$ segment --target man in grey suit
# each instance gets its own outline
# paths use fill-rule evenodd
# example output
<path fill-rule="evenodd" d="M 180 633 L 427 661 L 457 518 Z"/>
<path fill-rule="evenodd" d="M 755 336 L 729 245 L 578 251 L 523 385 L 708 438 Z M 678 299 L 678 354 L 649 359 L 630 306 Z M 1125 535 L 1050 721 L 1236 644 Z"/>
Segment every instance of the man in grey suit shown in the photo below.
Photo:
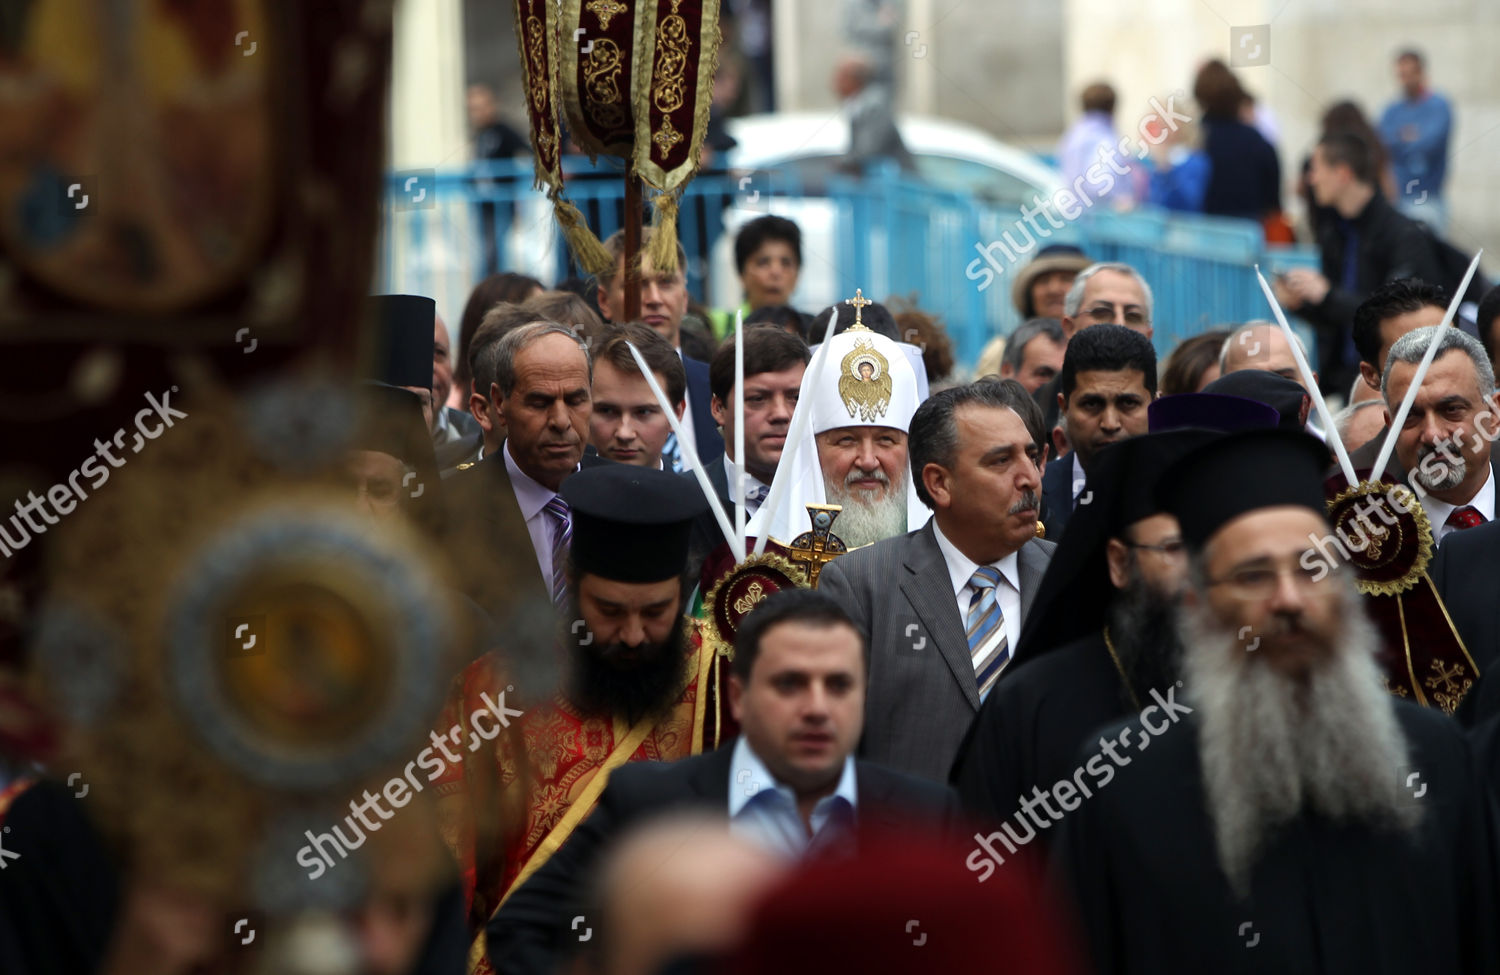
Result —
<path fill-rule="evenodd" d="M 916 491 L 934 515 L 924 528 L 850 552 L 823 568 L 818 588 L 844 607 L 868 633 L 869 675 L 865 728 L 859 756 L 898 770 L 944 782 L 965 733 L 982 700 L 1008 660 L 1055 544 L 1035 539 L 1045 438 L 1040 409 L 1015 380 L 981 381 L 936 393 L 919 407 L 910 424 L 910 462 Z"/>

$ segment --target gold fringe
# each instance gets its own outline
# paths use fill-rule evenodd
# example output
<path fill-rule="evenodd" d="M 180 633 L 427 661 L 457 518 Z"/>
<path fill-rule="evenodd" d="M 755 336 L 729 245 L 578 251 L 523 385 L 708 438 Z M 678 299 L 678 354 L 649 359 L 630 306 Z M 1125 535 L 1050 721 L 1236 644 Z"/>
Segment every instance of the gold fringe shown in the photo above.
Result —
<path fill-rule="evenodd" d="M 556 195 L 553 199 L 554 214 L 561 227 L 570 250 L 580 266 L 588 273 L 594 275 L 606 274 L 613 270 L 615 260 L 593 232 L 587 226 L 583 216 L 576 206 Z"/>
<path fill-rule="evenodd" d="M 677 262 L 678 239 L 676 226 L 678 215 L 678 199 L 676 193 L 660 193 L 653 201 L 654 214 L 652 235 L 647 249 L 646 258 L 657 273 L 672 274 L 678 270 Z"/>

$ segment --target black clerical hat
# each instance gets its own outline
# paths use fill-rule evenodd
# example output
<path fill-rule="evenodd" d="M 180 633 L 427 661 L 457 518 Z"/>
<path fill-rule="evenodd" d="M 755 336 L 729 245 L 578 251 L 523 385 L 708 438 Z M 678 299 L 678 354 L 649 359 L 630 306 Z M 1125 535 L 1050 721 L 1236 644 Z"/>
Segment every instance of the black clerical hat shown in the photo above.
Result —
<path fill-rule="evenodd" d="M 1015 657 L 1007 672 L 1025 660 L 1102 629 L 1114 589 L 1107 570 L 1106 548 L 1110 539 L 1121 537 L 1130 525 L 1162 510 L 1155 494 L 1160 477 L 1179 457 L 1222 435 L 1216 431 L 1191 429 L 1149 434 L 1107 445 L 1094 455 L 1082 494 L 1048 566 L 1022 630 Z"/>
<path fill-rule="evenodd" d="M 1243 369 L 1225 375 L 1204 387 L 1203 393 L 1220 394 L 1251 399 L 1270 406 L 1278 412 L 1282 429 L 1302 431 L 1306 425 L 1311 402 L 1309 394 L 1298 382 L 1268 371 L 1256 369 Z"/>
<path fill-rule="evenodd" d="M 1279 411 L 1262 401 L 1242 396 L 1203 392 L 1168 395 L 1153 401 L 1148 408 L 1148 424 L 1151 433 L 1188 428 L 1210 429 L 1224 432 L 1275 427 L 1280 421 Z"/>
<path fill-rule="evenodd" d="M 1198 550 L 1227 522 L 1257 509 L 1289 505 L 1309 508 L 1321 516 L 1325 515 L 1324 475 L 1329 461 L 1325 445 L 1305 432 L 1276 428 L 1227 435 L 1192 451 L 1171 465 L 1161 477 L 1156 494 L 1163 509 L 1177 516 L 1186 542 Z"/>
<path fill-rule="evenodd" d="M 413 469 L 424 466 L 424 461 L 435 463 L 431 440 L 417 395 L 408 390 L 377 382 L 365 382 L 359 387 L 357 402 L 359 416 L 349 448 L 387 453 Z"/>
<path fill-rule="evenodd" d="M 436 314 L 435 301 L 428 297 L 392 294 L 375 296 L 368 299 L 368 311 L 374 323 L 374 369 L 370 378 L 393 386 L 431 388 Z"/>
<path fill-rule="evenodd" d="M 586 573 L 621 582 L 659 582 L 682 575 L 685 569 L 693 520 L 709 506 L 698 485 L 682 476 L 655 469 L 623 464 L 608 464 L 579 471 L 566 479 L 559 493 L 571 508 L 572 524 L 571 558 L 579 574 Z"/>

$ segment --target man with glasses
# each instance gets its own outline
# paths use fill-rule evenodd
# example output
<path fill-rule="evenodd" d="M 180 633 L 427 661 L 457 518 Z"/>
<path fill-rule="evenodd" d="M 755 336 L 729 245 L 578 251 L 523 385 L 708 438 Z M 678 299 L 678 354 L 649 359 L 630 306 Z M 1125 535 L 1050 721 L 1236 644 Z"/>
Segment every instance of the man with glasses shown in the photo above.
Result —
<path fill-rule="evenodd" d="M 1470 973 L 1495 970 L 1490 850 L 1480 793 L 1463 736 L 1447 717 L 1385 693 L 1375 661 L 1378 636 L 1362 610 L 1348 569 L 1330 571 L 1314 557 L 1316 540 L 1331 531 L 1324 514 L 1325 446 L 1309 435 L 1277 429 L 1235 434 L 1195 449 L 1163 471 L 1156 497 L 1178 520 L 1189 556 L 1180 623 L 1183 689 L 1172 722 L 1146 716 L 1098 732 L 1118 755 L 1115 771 L 1061 826 L 1052 846 L 1053 864 L 1070 891 L 1098 973 L 1188 973 L 1241 971 Z"/>
<path fill-rule="evenodd" d="M 1094 264 L 1077 275 L 1065 299 L 1062 326 L 1065 335 L 1070 341 L 1075 333 L 1092 325 L 1105 324 L 1122 325 L 1140 333 L 1150 340 L 1153 334 L 1151 289 L 1142 276 L 1128 264 L 1111 262 Z"/>
<path fill-rule="evenodd" d="M 1095 729 L 1138 713 L 1153 689 L 1166 694 L 1176 680 L 1180 648 L 1175 631 L 1177 604 L 1185 581 L 1186 555 L 1178 523 L 1152 496 L 1163 469 L 1185 451 L 1218 435 L 1207 430 L 1176 430 L 1139 437 L 1104 448 L 1089 476 L 1086 491 L 1091 503 L 1081 507 L 1065 539 L 1058 546 L 1011 665 L 979 711 L 951 776 L 970 812 L 987 824 L 997 824 L 1021 812 L 1040 791 L 1073 774 L 1078 751 Z M 1039 841 L 1045 845 L 1051 833 L 1039 831 Z M 1275 423 L 1270 410 L 1262 422 Z"/>

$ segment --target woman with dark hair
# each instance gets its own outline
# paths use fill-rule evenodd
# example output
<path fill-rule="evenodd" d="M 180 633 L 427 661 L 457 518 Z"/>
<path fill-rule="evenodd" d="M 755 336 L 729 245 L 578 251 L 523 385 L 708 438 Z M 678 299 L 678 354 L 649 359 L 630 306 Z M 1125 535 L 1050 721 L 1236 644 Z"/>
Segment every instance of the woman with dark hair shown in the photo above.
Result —
<path fill-rule="evenodd" d="M 1230 334 L 1228 329 L 1216 329 L 1181 340 L 1169 355 L 1161 371 L 1160 394 L 1165 395 L 1199 392 L 1209 383 L 1218 378 L 1220 354 L 1223 344 Z"/>
<path fill-rule="evenodd" d="M 1275 150 L 1255 128 L 1241 120 L 1241 108 L 1247 96 L 1236 77 L 1222 61 L 1210 60 L 1200 69 L 1195 80 L 1193 94 L 1202 114 L 1203 151 L 1209 159 L 1210 173 L 1203 201 L 1203 213 L 1245 218 L 1263 223 L 1280 212 L 1280 169 Z"/>
<path fill-rule="evenodd" d="M 1370 148 L 1377 178 L 1377 188 L 1388 201 L 1399 200 L 1388 152 L 1378 134 L 1356 102 L 1344 100 L 1333 104 L 1322 114 L 1320 138 L 1333 133 L 1349 133 L 1359 138 Z M 1333 208 L 1320 206 L 1314 198 L 1307 176 L 1311 161 L 1311 153 L 1303 159 L 1297 190 L 1304 202 L 1313 239 L 1317 240 L 1326 220 L 1337 218 Z"/>
<path fill-rule="evenodd" d="M 472 291 L 461 316 L 458 349 L 453 358 L 453 385 L 448 405 L 467 412 L 472 378 L 468 363 L 468 352 L 473 335 L 487 311 L 498 303 L 519 304 L 543 292 L 545 288 L 539 281 L 526 275 L 507 272 L 488 275 Z"/>

